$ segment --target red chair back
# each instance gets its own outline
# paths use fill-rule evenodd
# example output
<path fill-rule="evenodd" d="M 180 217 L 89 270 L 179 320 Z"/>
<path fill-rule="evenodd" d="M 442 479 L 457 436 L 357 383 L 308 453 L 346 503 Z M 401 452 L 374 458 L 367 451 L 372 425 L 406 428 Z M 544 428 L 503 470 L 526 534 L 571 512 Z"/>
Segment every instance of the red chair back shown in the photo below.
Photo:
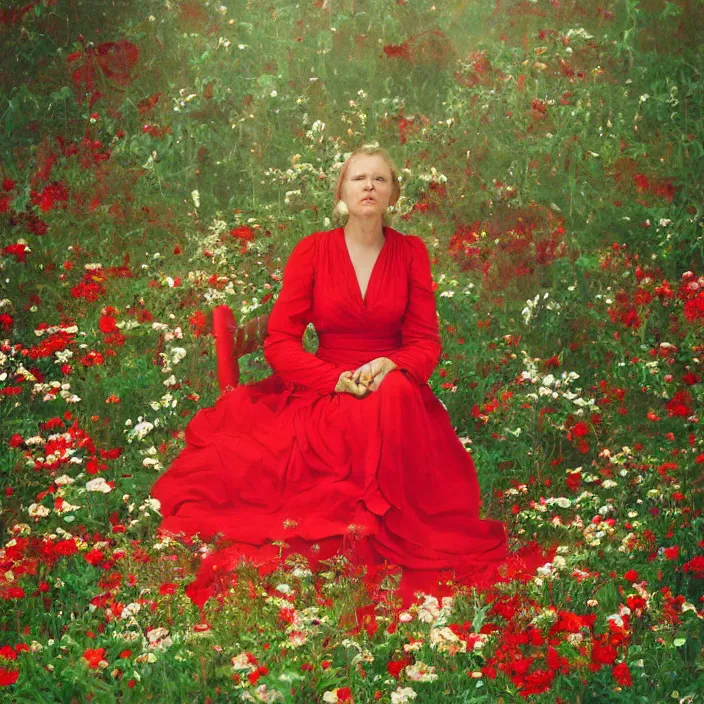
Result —
<path fill-rule="evenodd" d="M 219 305 L 213 311 L 213 333 L 216 343 L 217 371 L 219 385 L 221 392 L 238 385 L 240 377 L 239 358 L 260 348 L 266 336 L 269 313 L 250 320 L 239 328 L 229 305 Z"/>

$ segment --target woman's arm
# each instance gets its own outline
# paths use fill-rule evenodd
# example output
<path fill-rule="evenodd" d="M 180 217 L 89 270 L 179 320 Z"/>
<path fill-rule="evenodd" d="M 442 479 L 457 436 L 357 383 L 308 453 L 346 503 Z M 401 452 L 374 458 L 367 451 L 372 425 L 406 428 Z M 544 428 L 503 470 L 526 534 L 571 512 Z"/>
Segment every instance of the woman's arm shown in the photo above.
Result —
<path fill-rule="evenodd" d="M 346 367 L 327 362 L 304 350 L 301 342 L 306 328 L 311 319 L 312 298 L 314 275 L 314 250 L 316 233 L 306 236 L 296 244 L 284 269 L 282 288 L 268 319 L 267 333 L 263 345 L 264 357 L 274 371 L 285 381 L 316 389 L 321 394 L 333 393 L 340 375 Z"/>
<path fill-rule="evenodd" d="M 412 257 L 409 280 L 409 300 L 402 322 L 402 345 L 400 349 L 386 356 L 399 368 L 407 372 L 419 385 L 426 384 L 438 364 L 442 348 L 438 324 L 436 303 L 429 257 L 425 243 L 420 237 L 408 235 L 408 242 L 412 247 Z"/>

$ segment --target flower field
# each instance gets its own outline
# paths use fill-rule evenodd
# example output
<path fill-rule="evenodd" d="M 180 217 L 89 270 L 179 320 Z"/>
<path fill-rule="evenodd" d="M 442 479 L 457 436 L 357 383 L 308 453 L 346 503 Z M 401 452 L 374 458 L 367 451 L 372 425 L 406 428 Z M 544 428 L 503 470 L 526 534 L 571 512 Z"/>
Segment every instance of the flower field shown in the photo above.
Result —
<path fill-rule="evenodd" d="M 495 0 L 412 0 L 190 1 L 6 0 L 0 9 L 0 276 L 0 703 L 258 702 L 505 703 L 704 702 L 704 237 L 703 2 L 699 0 Z M 289 252 L 303 235 L 332 228 L 332 189 L 346 155 L 369 141 L 387 148 L 401 169 L 402 193 L 391 226 L 423 238 L 431 255 L 443 344 L 442 359 L 430 382 L 477 467 L 485 516 L 505 521 L 512 551 L 533 541 L 555 550 L 551 563 L 482 591 L 448 585 L 448 596 L 423 595 L 406 607 L 397 598 L 398 570 L 391 564 L 379 575 L 360 573 L 341 555 L 317 573 L 294 555 L 220 574 L 204 594 L 193 587 L 197 568 L 217 544 L 158 536 L 159 508 L 149 488 L 184 446 L 184 429 L 190 417 L 219 397 L 210 311 L 226 302 L 242 322 L 272 310 Z M 241 360 L 243 383 L 271 374 L 260 350 Z M 309 326 L 303 345 L 315 351 L 316 332 Z"/>

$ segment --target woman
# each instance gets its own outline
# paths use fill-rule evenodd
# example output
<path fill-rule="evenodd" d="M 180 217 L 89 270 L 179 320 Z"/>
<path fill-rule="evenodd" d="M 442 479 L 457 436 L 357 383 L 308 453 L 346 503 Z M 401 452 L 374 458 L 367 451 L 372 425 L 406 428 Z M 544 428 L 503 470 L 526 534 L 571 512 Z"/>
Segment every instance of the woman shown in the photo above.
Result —
<path fill-rule="evenodd" d="M 355 151 L 341 168 L 335 192 L 337 215 L 349 215 L 345 226 L 308 235 L 296 244 L 284 269 L 282 289 L 270 315 L 263 352 L 274 373 L 266 379 L 221 394 L 214 407 L 200 410 L 186 427 L 186 447 L 151 490 L 161 504 L 163 531 L 210 538 L 219 533 L 234 544 L 217 555 L 220 565 L 244 555 L 256 559 L 279 553 L 273 541 L 284 541 L 289 551 L 302 553 L 314 562 L 353 546 L 355 556 L 370 566 L 388 561 L 432 582 L 445 570 L 454 570 L 456 578 L 477 584 L 498 580 L 497 569 L 506 559 L 506 536 L 502 522 L 479 519 L 480 491 L 473 462 L 453 430 L 448 414 L 427 383 L 440 358 L 441 346 L 429 258 L 424 242 L 418 236 L 405 236 L 384 223 L 387 210 L 399 200 L 398 169 L 384 149 L 366 146 Z M 316 354 L 305 352 L 300 341 L 310 321 L 320 337 Z"/>

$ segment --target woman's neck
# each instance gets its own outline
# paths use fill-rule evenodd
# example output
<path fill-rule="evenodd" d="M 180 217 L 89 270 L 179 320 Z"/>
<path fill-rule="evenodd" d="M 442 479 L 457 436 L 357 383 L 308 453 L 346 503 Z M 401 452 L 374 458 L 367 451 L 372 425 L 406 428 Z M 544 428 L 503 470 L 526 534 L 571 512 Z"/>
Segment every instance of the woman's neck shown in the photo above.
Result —
<path fill-rule="evenodd" d="M 375 247 L 383 245 L 385 239 L 382 221 L 377 219 L 371 220 L 364 219 L 363 221 L 350 219 L 343 228 L 347 240 L 352 243 L 365 247 Z"/>

